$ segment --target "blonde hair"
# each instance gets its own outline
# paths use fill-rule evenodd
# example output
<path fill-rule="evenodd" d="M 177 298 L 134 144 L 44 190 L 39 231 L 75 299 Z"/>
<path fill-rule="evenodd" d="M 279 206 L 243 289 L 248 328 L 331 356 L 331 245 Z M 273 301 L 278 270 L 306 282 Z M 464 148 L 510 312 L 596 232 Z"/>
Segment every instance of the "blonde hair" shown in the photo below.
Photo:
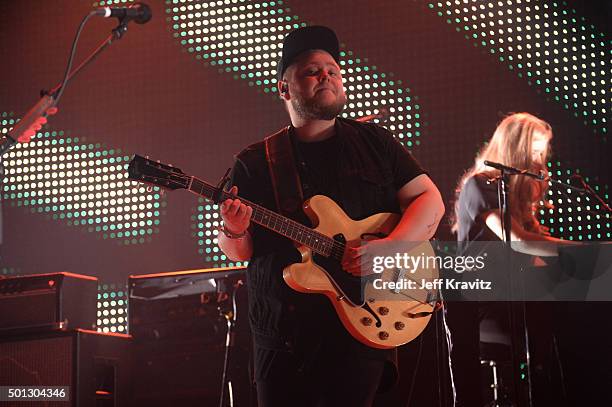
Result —
<path fill-rule="evenodd" d="M 500 171 L 483 165 L 485 160 L 496 162 L 509 166 L 537 173 L 541 171 L 546 172 L 546 162 L 550 153 L 550 148 L 545 153 L 543 161 L 533 160 L 532 147 L 535 131 L 540 131 L 550 140 L 552 136 L 552 129 L 550 124 L 528 113 L 523 112 L 510 114 L 499 123 L 491 139 L 484 145 L 476 156 L 474 165 L 463 175 L 456 188 L 455 211 L 453 221 L 452 231 L 456 233 L 458 229 L 458 201 L 459 195 L 467 180 L 477 174 L 482 174 L 492 178 L 499 175 Z M 536 232 L 540 230 L 540 226 L 534 213 L 534 208 L 539 201 L 543 200 L 547 187 L 546 183 L 522 176 L 512 176 L 510 182 L 510 207 L 511 215 L 527 230 Z"/>

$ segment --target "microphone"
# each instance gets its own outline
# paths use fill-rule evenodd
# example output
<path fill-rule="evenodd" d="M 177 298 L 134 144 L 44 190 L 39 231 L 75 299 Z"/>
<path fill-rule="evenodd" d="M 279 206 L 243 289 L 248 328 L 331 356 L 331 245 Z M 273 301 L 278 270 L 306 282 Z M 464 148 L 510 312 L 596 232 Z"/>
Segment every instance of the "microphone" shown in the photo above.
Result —
<path fill-rule="evenodd" d="M 510 174 L 520 174 L 528 176 L 535 178 L 539 180 L 545 180 L 545 175 L 540 173 L 541 174 L 534 174 L 530 173 L 526 170 L 520 170 L 516 168 L 504 165 L 500 163 L 488 161 L 489 160 L 484 160 L 484 165 L 497 169 L 501 171 L 504 171 Z"/>
<path fill-rule="evenodd" d="M 484 160 L 484 165 L 500 170 L 504 170 L 511 173 L 521 173 L 522 171 L 516 168 L 504 165 L 500 163 Z"/>
<path fill-rule="evenodd" d="M 115 8 L 106 7 L 95 10 L 94 15 L 105 17 L 105 18 L 114 17 L 118 19 L 122 22 L 126 22 L 132 20 L 138 24 L 144 24 L 151 20 L 152 15 L 150 7 L 146 4 L 140 2 L 136 2 L 129 7 Z"/>

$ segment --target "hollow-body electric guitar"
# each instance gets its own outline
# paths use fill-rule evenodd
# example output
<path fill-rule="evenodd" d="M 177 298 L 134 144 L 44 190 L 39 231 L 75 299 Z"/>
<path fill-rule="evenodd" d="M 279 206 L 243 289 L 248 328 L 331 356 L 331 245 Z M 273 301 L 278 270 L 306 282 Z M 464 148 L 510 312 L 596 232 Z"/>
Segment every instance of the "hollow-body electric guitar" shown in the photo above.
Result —
<path fill-rule="evenodd" d="M 310 228 L 261 206 L 230 194 L 195 177 L 187 175 L 177 168 L 135 155 L 129 165 L 129 179 L 172 190 L 185 189 L 217 203 L 229 198 L 240 198 L 242 202 L 253 209 L 251 221 L 290 239 L 295 242 L 303 261 L 287 266 L 283 271 L 283 278 L 290 287 L 299 292 L 323 294 L 329 298 L 344 326 L 354 338 L 371 347 L 380 348 L 391 348 L 410 342 L 424 330 L 432 314 L 438 306 L 437 294 L 428 287 L 420 288 L 438 277 L 438 271 L 434 261 L 431 267 L 423 267 L 408 271 L 394 267 L 384 268 L 383 272 L 362 278 L 353 276 L 342 269 L 341 262 L 346 246 L 357 244 L 372 237 L 384 237 L 393 230 L 400 218 L 399 214 L 379 213 L 361 220 L 352 220 L 333 200 L 321 195 L 312 196 L 302 207 L 315 228 Z M 429 242 L 422 242 L 409 250 L 407 254 L 417 256 L 434 256 L 434 251 Z"/>

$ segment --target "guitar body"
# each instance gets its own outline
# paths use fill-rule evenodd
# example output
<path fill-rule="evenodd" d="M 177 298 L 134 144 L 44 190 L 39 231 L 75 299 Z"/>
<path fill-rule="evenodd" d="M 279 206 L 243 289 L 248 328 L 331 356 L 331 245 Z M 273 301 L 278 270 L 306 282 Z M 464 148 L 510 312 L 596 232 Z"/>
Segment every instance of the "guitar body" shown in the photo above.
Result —
<path fill-rule="evenodd" d="M 329 298 L 344 326 L 357 340 L 371 347 L 386 349 L 395 347 L 409 342 L 416 338 L 426 327 L 434 308 L 430 300 L 431 291 L 414 289 L 397 291 L 375 289 L 370 280 L 361 287 L 361 279 L 352 276 L 343 270 L 338 262 L 314 255 L 311 249 L 305 246 L 298 246 L 303 262 L 287 266 L 283 271 L 284 280 L 293 289 L 300 292 L 322 294 Z M 303 207 L 318 232 L 330 237 L 343 236 L 347 243 L 359 244 L 369 234 L 378 234 L 387 235 L 394 229 L 400 218 L 398 214 L 386 213 L 376 214 L 362 220 L 357 221 L 350 219 L 335 202 L 325 196 L 317 195 L 308 200 Z M 423 268 L 406 277 L 416 280 L 420 286 L 423 279 L 431 281 L 438 277 L 438 272 L 435 266 L 430 269 Z M 424 242 L 408 251 L 416 255 L 433 256 L 434 252 L 429 242 Z M 394 269 L 385 269 L 382 274 L 373 276 L 378 277 L 385 281 L 398 281 L 398 271 Z M 348 287 L 353 287 L 352 294 L 348 295 Z"/>

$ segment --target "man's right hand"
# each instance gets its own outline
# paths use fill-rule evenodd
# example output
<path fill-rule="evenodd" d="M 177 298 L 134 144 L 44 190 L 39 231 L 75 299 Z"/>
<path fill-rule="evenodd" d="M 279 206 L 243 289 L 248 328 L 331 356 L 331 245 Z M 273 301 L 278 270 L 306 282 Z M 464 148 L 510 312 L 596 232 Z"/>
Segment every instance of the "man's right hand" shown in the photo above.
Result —
<path fill-rule="evenodd" d="M 252 213 L 252 208 L 244 204 L 238 199 L 226 199 L 221 205 L 221 215 L 224 222 L 225 229 L 233 234 L 240 235 L 244 233 L 248 228 L 250 224 L 250 220 Z M 228 191 L 232 195 L 237 196 L 238 192 L 238 188 L 234 186 Z"/>

